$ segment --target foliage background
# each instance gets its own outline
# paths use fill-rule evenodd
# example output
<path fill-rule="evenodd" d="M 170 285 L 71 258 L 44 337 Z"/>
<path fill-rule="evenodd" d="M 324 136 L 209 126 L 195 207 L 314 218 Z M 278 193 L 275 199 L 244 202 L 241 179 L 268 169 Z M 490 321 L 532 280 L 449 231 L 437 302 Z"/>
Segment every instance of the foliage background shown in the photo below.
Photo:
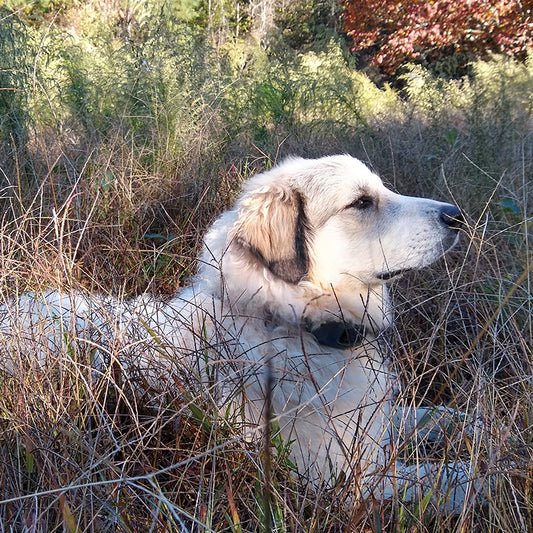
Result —
<path fill-rule="evenodd" d="M 486 58 L 493 52 L 524 59 L 533 44 L 533 4 L 529 1 L 473 0 L 459 3 L 447 0 L 405 2 L 394 0 L 343 0 L 345 29 L 353 39 L 354 50 L 373 49 L 372 61 L 388 72 L 393 72 L 407 60 L 417 60 L 426 64 L 445 63 L 452 57 L 456 68 L 473 57 Z"/>
<path fill-rule="evenodd" d="M 3 296 L 55 287 L 102 292 L 126 297 L 148 292 L 171 294 L 194 272 L 194 261 L 205 226 L 232 201 L 245 178 L 290 154 L 312 157 L 345 151 L 362 159 L 399 192 L 453 201 L 464 211 L 469 227 L 460 247 L 430 272 L 409 275 L 393 285 L 398 311 L 397 327 L 393 334 L 394 362 L 405 385 L 404 394 L 415 403 L 444 402 L 484 420 L 485 432 L 470 445 L 470 457 L 499 475 L 484 508 L 468 504 L 460 517 L 436 515 L 422 506 L 368 502 L 354 509 L 342 505 L 342 493 L 313 491 L 293 477 L 283 443 L 276 442 L 274 526 L 277 531 L 533 531 L 531 448 L 532 378 L 531 215 L 533 59 L 525 52 L 517 58 L 483 53 L 484 59 L 453 54 L 435 61 L 402 62 L 393 75 L 375 66 L 372 48 L 352 54 L 338 3 L 328 0 L 285 2 L 205 1 L 39 0 L 30 4 L 6 0 L 0 11 L 0 200 L 2 214 L 0 280 Z M 197 399 L 205 418 L 200 422 L 175 401 L 155 416 L 145 406 L 111 402 L 77 382 L 62 386 L 29 374 L 19 379 L 1 378 L 0 419 L 0 531 L 183 531 L 184 522 L 199 531 L 255 531 L 264 528 L 257 449 L 237 439 L 206 398 Z"/>

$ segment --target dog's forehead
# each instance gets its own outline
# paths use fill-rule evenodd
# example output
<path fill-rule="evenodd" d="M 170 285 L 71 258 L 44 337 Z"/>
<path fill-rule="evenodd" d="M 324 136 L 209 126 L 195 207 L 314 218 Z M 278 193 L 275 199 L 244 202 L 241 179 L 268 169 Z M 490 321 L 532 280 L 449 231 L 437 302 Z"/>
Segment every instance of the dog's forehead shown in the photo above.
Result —
<path fill-rule="evenodd" d="M 307 182 L 310 199 L 316 199 L 321 202 L 327 199 L 335 203 L 338 202 L 343 203 L 348 199 L 354 200 L 357 195 L 367 194 L 372 195 L 384 187 L 380 178 L 375 174 L 362 162 L 349 156 L 335 156 L 337 157 L 326 158 L 317 161 L 317 165 L 309 175 Z"/>
<path fill-rule="evenodd" d="M 250 179 L 244 186 L 244 197 L 271 190 L 280 190 L 298 192 L 307 203 L 317 202 L 317 207 L 321 212 L 327 206 L 333 209 L 349 200 L 353 201 L 357 195 L 374 195 L 384 188 L 381 179 L 359 160 L 347 155 L 336 156 L 328 156 L 318 159 L 291 158 L 279 164 L 269 171 L 257 175 Z"/>

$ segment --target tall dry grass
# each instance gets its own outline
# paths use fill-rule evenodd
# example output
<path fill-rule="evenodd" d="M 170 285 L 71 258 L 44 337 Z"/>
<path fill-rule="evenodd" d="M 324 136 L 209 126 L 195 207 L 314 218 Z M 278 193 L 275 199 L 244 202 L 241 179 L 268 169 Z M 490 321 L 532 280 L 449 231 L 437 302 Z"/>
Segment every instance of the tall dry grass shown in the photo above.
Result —
<path fill-rule="evenodd" d="M 16 372 L 2 375 L 2 483 L 1 520 L 6 530 L 23 531 L 223 531 L 258 531 L 265 527 L 262 495 L 265 489 L 264 454 L 260 440 L 245 439 L 239 422 L 220 409 L 210 394 L 186 389 L 173 377 L 166 402 L 155 405 L 145 396 L 132 397 L 120 371 L 96 380 L 89 369 L 93 353 L 72 335 L 44 355 L 51 363 L 43 369 L 35 368 L 33 345 L 13 345 L 4 331 L 1 356 L 19 361 Z M 317 490 L 294 476 L 286 443 L 272 436 L 272 531 L 520 531 L 531 527 L 530 488 L 530 329 L 529 262 L 515 275 L 504 270 L 509 259 L 497 239 L 527 241 L 527 224 L 515 224 L 500 232 L 491 230 L 486 216 L 471 221 L 459 247 L 435 267 L 394 282 L 393 290 L 398 309 L 397 325 L 389 337 L 400 391 L 396 402 L 406 406 L 442 404 L 466 413 L 475 430 L 458 427 L 436 448 L 406 445 L 399 451 L 408 462 L 462 458 L 473 463 L 481 480 L 489 474 L 492 481 L 481 494 L 473 492 L 460 515 L 436 513 L 422 496 L 419 503 L 407 504 L 401 501 L 346 504 L 346 494 L 357 480 L 348 478 L 333 490 Z M 85 293 L 112 292 L 120 299 L 146 285 L 124 259 L 123 268 L 132 270 L 133 282 L 117 276 L 114 251 L 121 243 L 111 237 L 125 226 L 109 227 L 93 214 L 100 206 L 79 193 L 79 197 L 70 196 L 49 216 L 43 215 L 43 196 L 34 197 L 31 208 L 21 209 L 19 197 L 12 195 L 13 210 L 1 232 L 3 301 L 9 303 L 19 294 L 32 290 L 36 295 L 50 287 Z M 165 242 L 157 248 L 128 247 L 122 252 L 144 260 L 168 252 Z M 88 268 L 81 258 L 96 251 L 109 260 L 107 273 Z M 86 200 L 92 210 L 85 220 L 72 214 Z M 166 287 L 167 279 L 154 269 L 151 281 Z M 108 250 L 101 248 L 103 230 L 111 234 Z M 178 253 L 170 261 L 180 261 Z"/>

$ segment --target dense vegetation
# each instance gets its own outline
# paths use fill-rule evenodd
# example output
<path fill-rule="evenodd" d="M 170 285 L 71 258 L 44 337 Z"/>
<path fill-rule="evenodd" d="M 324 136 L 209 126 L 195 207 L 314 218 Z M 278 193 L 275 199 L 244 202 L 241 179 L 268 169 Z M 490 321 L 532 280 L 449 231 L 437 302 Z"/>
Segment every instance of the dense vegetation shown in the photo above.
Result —
<path fill-rule="evenodd" d="M 11 0 L 0 10 L 0 172 L 2 227 L 0 231 L 0 286 L 5 299 L 18 292 L 56 287 L 131 296 L 145 291 L 170 294 L 194 271 L 194 260 L 205 226 L 232 201 L 246 177 L 287 155 L 317 156 L 345 151 L 364 160 L 398 191 L 453 201 L 463 209 L 469 225 L 460 247 L 435 268 L 397 281 L 393 288 L 400 315 L 392 335 L 394 362 L 405 385 L 405 397 L 428 404 L 437 399 L 483 420 L 484 430 L 469 442 L 465 453 L 496 476 L 481 508 L 474 494 L 459 517 L 437 515 L 423 506 L 369 502 L 354 508 L 343 504 L 343 490 L 315 492 L 292 475 L 284 443 L 275 442 L 273 521 L 276 531 L 533 531 L 531 448 L 532 399 L 531 178 L 533 171 L 533 61 L 524 55 L 520 61 L 498 56 L 469 63 L 468 68 L 445 78 L 419 64 L 403 64 L 393 78 L 370 79 L 373 72 L 355 68 L 364 58 L 350 54 L 336 3 L 316 0 L 282 7 L 273 3 L 218 2 L 184 1 L 180 3 L 40 0 L 28 6 Z M 184 523 L 198 531 L 257 531 L 264 525 L 261 497 L 262 472 L 255 445 L 238 440 L 238 432 L 219 418 L 208 398 L 199 399 L 192 414 L 176 398 L 155 415 L 148 405 L 111 400 L 106 392 L 66 372 L 61 382 L 30 374 L 0 380 L 0 531 L 184 531 Z"/>
<path fill-rule="evenodd" d="M 353 39 L 353 47 L 357 50 L 372 49 L 372 61 L 388 72 L 394 71 L 407 60 L 416 60 L 428 64 L 434 64 L 448 58 L 455 67 L 473 57 L 487 58 L 490 53 L 498 53 L 523 59 L 533 44 L 533 5 L 531 1 L 501 0 L 472 0 L 468 2 L 455 2 L 451 0 L 422 1 L 384 0 L 341 0 L 344 7 L 345 29 Z"/>

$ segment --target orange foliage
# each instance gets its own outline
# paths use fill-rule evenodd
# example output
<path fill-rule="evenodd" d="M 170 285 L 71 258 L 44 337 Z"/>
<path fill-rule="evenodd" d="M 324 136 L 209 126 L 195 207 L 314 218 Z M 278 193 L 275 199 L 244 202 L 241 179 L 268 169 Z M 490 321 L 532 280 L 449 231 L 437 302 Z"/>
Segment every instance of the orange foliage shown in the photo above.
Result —
<path fill-rule="evenodd" d="M 460 52 L 468 52 L 477 57 L 483 57 L 492 52 L 524 57 L 533 45 L 533 0 L 434 0 L 429 2 L 421 0 L 341 0 L 344 10 L 344 29 L 353 40 L 353 50 L 357 51 L 369 48 L 376 48 L 372 63 L 380 66 L 384 72 L 392 72 L 406 60 L 429 59 Z"/>

